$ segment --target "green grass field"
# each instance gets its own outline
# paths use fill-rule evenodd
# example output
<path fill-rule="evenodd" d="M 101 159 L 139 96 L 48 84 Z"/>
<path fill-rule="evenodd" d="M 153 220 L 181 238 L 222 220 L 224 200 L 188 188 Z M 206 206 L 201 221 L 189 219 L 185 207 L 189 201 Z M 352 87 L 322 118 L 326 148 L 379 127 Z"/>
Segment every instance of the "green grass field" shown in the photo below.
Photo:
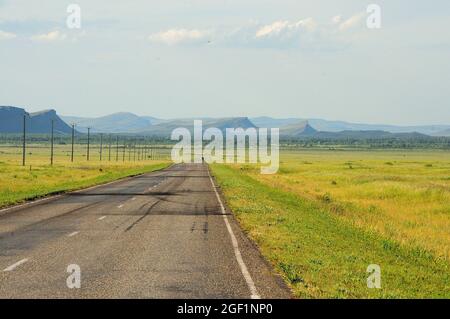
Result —
<path fill-rule="evenodd" d="M 259 246 L 262 252 L 289 283 L 297 297 L 308 298 L 437 298 L 441 297 L 450 298 L 450 152 L 441 151 L 303 151 L 282 153 L 280 172 L 275 175 L 260 175 L 257 167 L 246 165 L 212 165 L 213 172 L 222 187 L 229 205 L 235 213 L 242 226 Z M 382 289 L 368 289 L 366 269 L 371 263 L 381 266 Z"/>
<path fill-rule="evenodd" d="M 134 160 L 134 154 L 126 154 L 124 162 L 121 152 L 117 162 L 114 150 L 113 149 L 110 162 L 107 148 L 103 155 L 102 161 L 100 161 L 98 147 L 92 146 L 90 162 L 86 159 L 85 146 L 77 145 L 73 164 L 71 160 L 68 146 L 55 148 L 54 166 L 50 166 L 49 153 L 48 147 L 30 146 L 27 150 L 27 157 L 26 166 L 22 166 L 22 160 L 19 148 L 7 147 L 0 148 L 0 208 L 52 194 L 79 189 L 108 182 L 129 176 L 152 171 L 166 167 L 169 163 L 168 159 L 160 154 L 154 154 L 153 158 L 141 156 L 141 160 Z"/>

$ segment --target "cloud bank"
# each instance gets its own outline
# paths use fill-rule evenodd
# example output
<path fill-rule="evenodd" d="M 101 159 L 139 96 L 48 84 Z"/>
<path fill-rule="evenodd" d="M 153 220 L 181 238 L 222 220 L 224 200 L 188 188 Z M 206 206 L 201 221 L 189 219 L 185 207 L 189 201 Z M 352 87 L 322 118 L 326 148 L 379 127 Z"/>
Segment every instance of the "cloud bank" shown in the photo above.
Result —
<path fill-rule="evenodd" d="M 346 19 L 339 15 L 335 16 L 327 23 L 319 23 L 312 17 L 296 21 L 280 20 L 265 24 L 254 22 L 244 25 L 231 28 L 212 28 L 207 30 L 195 29 L 171 29 L 152 34 L 148 37 L 151 42 L 167 45 L 208 44 L 212 42 L 219 45 L 230 46 L 266 47 L 271 48 L 294 48 L 315 49 L 336 47 L 345 43 L 350 39 L 352 30 L 363 30 L 365 13 L 358 13 Z"/>

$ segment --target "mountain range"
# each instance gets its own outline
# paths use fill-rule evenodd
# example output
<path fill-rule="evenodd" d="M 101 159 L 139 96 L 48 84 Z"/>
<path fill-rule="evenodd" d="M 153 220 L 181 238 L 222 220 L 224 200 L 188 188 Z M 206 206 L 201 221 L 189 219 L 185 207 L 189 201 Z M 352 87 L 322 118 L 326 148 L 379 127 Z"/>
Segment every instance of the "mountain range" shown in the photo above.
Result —
<path fill-rule="evenodd" d="M 174 128 L 183 127 L 192 130 L 194 119 L 187 118 L 175 119 L 160 119 L 149 116 L 141 116 L 131 113 L 125 112 L 94 118 L 71 116 L 59 116 L 54 109 L 32 113 L 27 113 L 25 109 L 11 106 L 0 106 L 0 133 L 21 133 L 23 128 L 23 115 L 26 114 L 27 132 L 34 133 L 50 133 L 50 120 L 54 120 L 55 132 L 66 134 L 71 132 L 70 125 L 75 124 L 78 132 L 85 133 L 89 127 L 93 133 L 121 133 L 163 137 L 169 137 Z M 450 125 L 399 126 L 353 123 L 341 121 L 331 121 L 320 119 L 312 119 L 290 118 L 280 119 L 268 117 L 256 117 L 252 118 L 242 117 L 233 117 L 231 118 L 201 118 L 204 128 L 215 127 L 225 131 L 225 128 L 276 127 L 280 128 L 280 136 L 285 137 L 292 137 L 297 138 L 301 137 L 324 138 L 384 138 L 391 137 L 400 138 L 404 137 L 443 136 L 450 136 Z"/>
<path fill-rule="evenodd" d="M 436 136 L 450 136 L 450 125 L 433 125 L 411 126 L 401 126 L 381 124 L 370 124 L 354 123 L 342 121 L 332 121 L 320 119 L 303 119 L 304 121 L 308 121 L 309 125 L 320 131 L 332 132 L 353 131 L 383 131 L 393 133 L 408 133 L 415 132 L 427 135 Z M 282 127 L 297 123 L 302 119 L 292 118 L 278 119 L 267 117 L 256 117 L 250 119 L 257 127 Z"/>

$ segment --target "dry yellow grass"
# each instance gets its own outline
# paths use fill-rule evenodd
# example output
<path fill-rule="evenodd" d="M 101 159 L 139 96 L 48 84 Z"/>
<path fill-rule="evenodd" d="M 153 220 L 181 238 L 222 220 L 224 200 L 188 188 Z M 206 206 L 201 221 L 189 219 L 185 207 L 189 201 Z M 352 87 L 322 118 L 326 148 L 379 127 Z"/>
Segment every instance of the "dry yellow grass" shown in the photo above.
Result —
<path fill-rule="evenodd" d="M 107 156 L 100 162 L 98 152 L 93 151 L 89 162 L 84 155 L 84 149 L 77 145 L 77 154 L 73 163 L 72 163 L 65 147 L 64 154 L 60 148 L 57 152 L 54 165 L 50 166 L 49 162 L 48 149 L 32 148 L 28 149 L 27 164 L 24 168 L 21 164 L 21 156 L 16 148 L 1 148 L 2 153 L 0 157 L 0 207 L 6 206 L 50 194 L 77 189 L 107 182 L 128 176 L 147 172 L 167 166 L 169 162 L 165 160 L 152 160 L 122 161 L 122 156 L 117 162 L 114 155 L 110 162 Z"/>
<path fill-rule="evenodd" d="M 420 247 L 430 251 L 438 257 L 450 260 L 450 152 L 442 151 L 319 151 L 303 150 L 296 152 L 282 153 L 280 172 L 275 175 L 261 175 L 258 170 L 247 169 L 247 173 L 266 184 L 318 201 L 337 216 L 357 226 L 392 239 L 404 245 Z"/>

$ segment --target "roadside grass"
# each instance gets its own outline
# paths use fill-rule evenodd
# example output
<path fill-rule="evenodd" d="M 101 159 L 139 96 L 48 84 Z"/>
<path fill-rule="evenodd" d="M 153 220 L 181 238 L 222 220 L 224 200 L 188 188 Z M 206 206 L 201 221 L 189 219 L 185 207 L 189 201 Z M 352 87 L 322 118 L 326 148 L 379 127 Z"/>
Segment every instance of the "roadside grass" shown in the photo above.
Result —
<path fill-rule="evenodd" d="M 258 181 L 252 174 L 253 169 L 218 165 L 211 165 L 213 172 L 226 197 L 228 204 L 244 229 L 260 248 L 262 253 L 274 266 L 292 288 L 295 296 L 302 298 L 450 298 L 450 266 L 447 260 L 435 257 L 431 252 L 420 247 L 402 245 L 394 239 L 369 228 L 358 227 L 349 220 L 342 218 L 317 199 L 305 197 L 266 181 Z M 374 263 L 381 267 L 382 289 L 367 289 L 367 267 Z"/>
<path fill-rule="evenodd" d="M 20 165 L 20 158 L 17 156 L 4 156 L 0 158 L 0 208 L 53 194 L 80 189 L 109 182 L 129 176 L 135 175 L 161 169 L 169 165 L 169 161 L 159 160 L 147 160 L 133 162 L 109 161 L 103 161 L 95 160 L 89 161 L 78 159 L 73 163 L 67 160 L 59 161 L 53 166 L 48 165 L 48 158 L 35 155 L 31 164 L 24 167 Z"/>
<path fill-rule="evenodd" d="M 319 203 L 337 216 L 363 229 L 375 232 L 394 240 L 405 246 L 417 246 L 430 251 L 438 257 L 450 261 L 450 151 L 407 151 L 403 150 L 379 151 L 331 151 L 303 150 L 298 152 L 282 152 L 280 171 L 274 175 L 261 175 L 257 169 L 246 169 L 245 173 L 264 183 L 294 193 Z"/>

